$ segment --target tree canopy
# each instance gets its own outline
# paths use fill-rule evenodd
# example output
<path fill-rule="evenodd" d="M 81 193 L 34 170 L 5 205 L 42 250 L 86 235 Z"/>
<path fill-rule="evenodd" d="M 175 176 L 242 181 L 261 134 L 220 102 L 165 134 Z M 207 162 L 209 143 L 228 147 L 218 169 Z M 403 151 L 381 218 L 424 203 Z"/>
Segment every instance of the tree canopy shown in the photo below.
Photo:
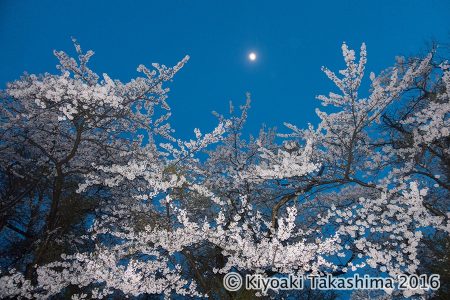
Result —
<path fill-rule="evenodd" d="M 229 115 L 216 113 L 218 126 L 209 133 L 194 130 L 195 139 L 177 139 L 169 123 L 171 116 L 166 85 L 190 58 L 185 56 L 174 68 L 154 63 L 151 69 L 141 65 L 137 69 L 142 75 L 125 83 L 105 75 L 99 76 L 87 66 L 93 51 L 84 52 L 74 39 L 77 58 L 56 50 L 59 74 L 26 75 L 8 84 L 1 95 L 0 154 L 1 196 L 0 208 L 1 252 L 0 297 L 50 298 L 61 297 L 76 299 L 91 297 L 156 295 L 231 298 L 251 296 L 248 291 L 227 292 L 222 285 L 222 277 L 230 271 L 268 276 L 283 274 L 331 274 L 337 276 L 359 272 L 395 277 L 400 274 L 440 274 L 442 288 L 437 291 L 413 290 L 386 290 L 379 298 L 419 295 L 432 296 L 448 294 L 449 258 L 450 94 L 450 65 L 434 48 L 424 57 L 398 58 L 393 66 L 376 75 L 372 73 L 365 80 L 366 46 L 362 44 L 359 55 L 344 43 L 342 47 L 345 68 L 336 73 L 323 66 L 323 72 L 336 86 L 336 90 L 317 97 L 323 108 L 316 110 L 320 122 L 303 126 L 286 123 L 282 134 L 264 126 L 256 136 L 244 137 L 243 130 L 250 108 L 250 94 L 237 111 L 231 103 Z M 333 299 L 334 294 L 324 293 L 320 297 Z M 364 297 L 363 292 L 355 292 L 353 298 Z M 367 80 L 370 89 L 363 89 Z"/>

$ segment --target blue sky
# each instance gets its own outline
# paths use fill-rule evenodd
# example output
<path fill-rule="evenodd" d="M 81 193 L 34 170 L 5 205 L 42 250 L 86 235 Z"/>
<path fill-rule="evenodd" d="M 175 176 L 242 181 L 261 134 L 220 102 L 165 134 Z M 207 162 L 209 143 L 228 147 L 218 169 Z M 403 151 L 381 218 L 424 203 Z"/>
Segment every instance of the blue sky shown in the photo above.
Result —
<path fill-rule="evenodd" d="M 52 49 L 64 50 L 73 53 L 70 37 L 75 36 L 85 50 L 92 49 L 96 52 L 91 65 L 94 70 L 125 81 L 137 75 L 136 68 L 140 63 L 150 65 L 151 61 L 172 65 L 188 53 L 192 59 L 175 78 L 169 100 L 173 113 L 172 123 L 180 137 L 190 137 L 194 128 L 211 129 L 215 121 L 210 111 L 227 112 L 229 99 L 236 104 L 244 102 L 246 91 L 251 92 L 253 101 L 247 131 L 255 134 L 262 123 L 286 131 L 281 124 L 286 121 L 302 126 L 317 121 L 314 110 L 318 105 L 315 95 L 327 93 L 334 87 L 319 69 L 323 64 L 334 70 L 344 67 L 339 48 L 344 41 L 357 50 L 362 42 L 366 42 L 368 49 L 368 70 L 377 72 L 393 63 L 395 55 L 408 55 L 423 52 L 430 41 L 450 42 L 450 1 L 439 0 L 421 1 L 412 0 L 398 1 L 199 1 L 192 0 L 156 1 L 26 1 L 1 0 L 0 6 L 0 85 L 3 89 L 6 82 L 17 78 L 25 71 L 30 73 L 55 72 L 56 59 L 52 55 Z M 251 50 L 258 54 L 257 62 L 250 63 L 246 57 Z"/>

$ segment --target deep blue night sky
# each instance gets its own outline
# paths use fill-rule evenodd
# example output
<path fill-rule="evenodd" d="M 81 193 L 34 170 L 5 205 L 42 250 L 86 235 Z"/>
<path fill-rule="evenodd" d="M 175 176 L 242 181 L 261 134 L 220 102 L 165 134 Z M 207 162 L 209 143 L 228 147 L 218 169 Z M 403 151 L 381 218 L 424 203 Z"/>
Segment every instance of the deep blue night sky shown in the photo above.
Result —
<path fill-rule="evenodd" d="M 229 99 L 236 104 L 244 102 L 246 91 L 251 92 L 253 101 L 247 131 L 255 134 L 262 123 L 286 131 L 282 125 L 285 120 L 303 127 L 308 122 L 316 122 L 314 109 L 319 104 L 314 95 L 330 92 L 333 86 L 319 69 L 323 64 L 334 70 L 343 68 L 340 47 L 343 41 L 356 50 L 364 40 L 368 48 L 368 70 L 377 72 L 393 64 L 395 56 L 422 53 L 426 48 L 426 43 L 435 40 L 446 43 L 450 42 L 450 1 L 295 1 L 197 1 L 193 0 L 155 1 L 26 1 L 1 0 L 0 5 L 0 84 L 3 89 L 7 81 L 15 80 L 25 71 L 30 73 L 55 72 L 56 59 L 52 55 L 53 48 L 74 53 L 70 37 L 76 37 L 83 48 L 96 51 L 90 66 L 99 74 L 105 72 L 114 78 L 125 80 L 137 75 L 136 68 L 140 63 L 150 66 L 151 61 L 172 65 L 188 53 L 192 59 L 175 78 L 169 100 L 173 113 L 172 123 L 181 138 L 191 136 L 193 128 L 211 129 L 215 120 L 210 111 L 227 112 Z M 258 54 L 257 62 L 251 63 L 246 57 L 252 49 Z"/>

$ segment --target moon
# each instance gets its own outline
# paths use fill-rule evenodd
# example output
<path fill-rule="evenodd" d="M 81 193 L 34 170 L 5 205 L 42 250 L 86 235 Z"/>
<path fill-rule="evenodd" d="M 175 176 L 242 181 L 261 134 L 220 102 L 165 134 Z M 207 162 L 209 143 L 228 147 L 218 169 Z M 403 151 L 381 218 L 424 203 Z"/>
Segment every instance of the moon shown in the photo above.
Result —
<path fill-rule="evenodd" d="M 252 53 L 249 53 L 248 57 L 250 60 L 251 61 L 255 61 L 257 57 L 255 52 L 250 52 Z"/>

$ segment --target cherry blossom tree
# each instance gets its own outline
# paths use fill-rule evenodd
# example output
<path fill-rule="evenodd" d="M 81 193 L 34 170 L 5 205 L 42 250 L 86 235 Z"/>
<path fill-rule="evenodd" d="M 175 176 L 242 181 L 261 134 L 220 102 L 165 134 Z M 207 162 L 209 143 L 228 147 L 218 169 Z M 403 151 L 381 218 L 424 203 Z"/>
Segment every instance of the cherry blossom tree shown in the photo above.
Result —
<path fill-rule="evenodd" d="M 188 59 L 188 56 L 172 69 L 154 63 L 155 71 L 149 71 L 143 64 L 137 69 L 145 75 L 126 83 L 111 79 L 105 73 L 102 80 L 86 65 L 93 54 L 92 50 L 84 53 L 74 39 L 78 61 L 61 51 L 55 51 L 61 73 L 57 75 L 46 74 L 37 76 L 25 74 L 21 79 L 8 84 L 7 89 L 2 96 L 1 117 L 1 168 L 7 182 L 11 182 L 11 188 L 6 186 L 2 203 L 1 226 L 20 234 L 21 251 L 32 253 L 33 259 L 29 262 L 30 266 L 41 262 L 51 243 L 73 223 L 68 218 L 68 210 L 92 210 L 99 198 L 106 196 L 103 191 L 94 191 L 83 199 L 77 195 L 76 190 L 81 178 L 95 170 L 97 164 L 106 165 L 129 162 L 133 159 L 143 159 L 142 155 L 147 155 L 141 149 L 143 138 L 149 139 L 149 146 L 156 135 L 171 139 L 171 127 L 166 121 L 170 114 L 166 101 L 168 89 L 163 87 L 163 83 L 169 81 Z M 17 241 L 12 241 L 11 248 L 17 247 Z M 14 263 L 18 265 L 28 262 L 20 260 Z M 140 135 L 145 129 L 145 136 Z"/>
<path fill-rule="evenodd" d="M 288 274 L 307 275 L 342 275 L 354 272 L 389 275 L 394 278 L 399 274 L 415 274 L 422 270 L 421 255 L 427 248 L 424 242 L 438 235 L 446 237 L 449 232 L 449 129 L 450 71 L 446 62 L 436 63 L 435 52 L 407 62 L 399 57 L 395 65 L 378 75 L 370 73 L 370 91 L 361 91 L 367 59 L 366 46 L 362 44 L 359 56 L 344 43 L 342 47 L 345 69 L 335 73 L 323 67 L 324 74 L 336 85 L 337 91 L 317 97 L 321 104 L 333 109 L 316 110 L 321 122 L 302 129 L 292 124 L 285 124 L 290 132 L 277 135 L 274 130 L 262 128 L 257 137 L 244 138 L 242 133 L 250 107 L 250 95 L 238 114 L 230 104 L 230 116 L 215 113 L 219 125 L 208 134 L 194 129 L 195 138 L 187 141 L 174 138 L 168 120 L 166 97 L 168 89 L 161 87 L 186 63 L 187 57 L 173 68 L 153 64 L 158 72 L 138 67 L 146 76 L 124 84 L 105 75 L 101 81 L 86 65 L 93 52 L 82 53 L 77 43 L 78 62 L 61 52 L 55 53 L 60 60 L 62 75 L 29 75 L 9 85 L 3 98 L 2 119 L 2 168 L 17 177 L 42 186 L 38 178 L 49 182 L 41 201 L 50 203 L 41 237 L 50 238 L 57 231 L 58 208 L 68 189 L 68 181 L 76 182 L 76 194 L 85 197 L 97 193 L 102 199 L 90 213 L 88 229 L 77 237 L 78 246 L 70 247 L 59 258 L 44 262 L 38 259 L 44 241 L 32 252 L 34 277 L 19 269 L 10 269 L 0 277 L 0 296 L 45 298 L 68 293 L 75 299 L 106 297 L 110 295 L 133 296 L 148 294 L 230 298 L 234 295 L 226 292 L 221 284 L 222 276 L 230 271 L 267 276 Z M 394 295 L 430 295 L 432 291 L 416 290 L 386 291 L 378 297 L 387 299 Z M 4 204 L 9 212 L 22 204 L 23 198 L 14 201 L 9 200 Z M 39 200 L 39 194 L 27 192 L 27 197 L 33 203 Z M 74 236 L 69 233 L 61 235 L 61 240 L 70 241 Z M 353 299 L 365 298 L 364 293 L 354 293 Z M 24 191 L 12 189 L 12 195 L 20 195 Z"/>

